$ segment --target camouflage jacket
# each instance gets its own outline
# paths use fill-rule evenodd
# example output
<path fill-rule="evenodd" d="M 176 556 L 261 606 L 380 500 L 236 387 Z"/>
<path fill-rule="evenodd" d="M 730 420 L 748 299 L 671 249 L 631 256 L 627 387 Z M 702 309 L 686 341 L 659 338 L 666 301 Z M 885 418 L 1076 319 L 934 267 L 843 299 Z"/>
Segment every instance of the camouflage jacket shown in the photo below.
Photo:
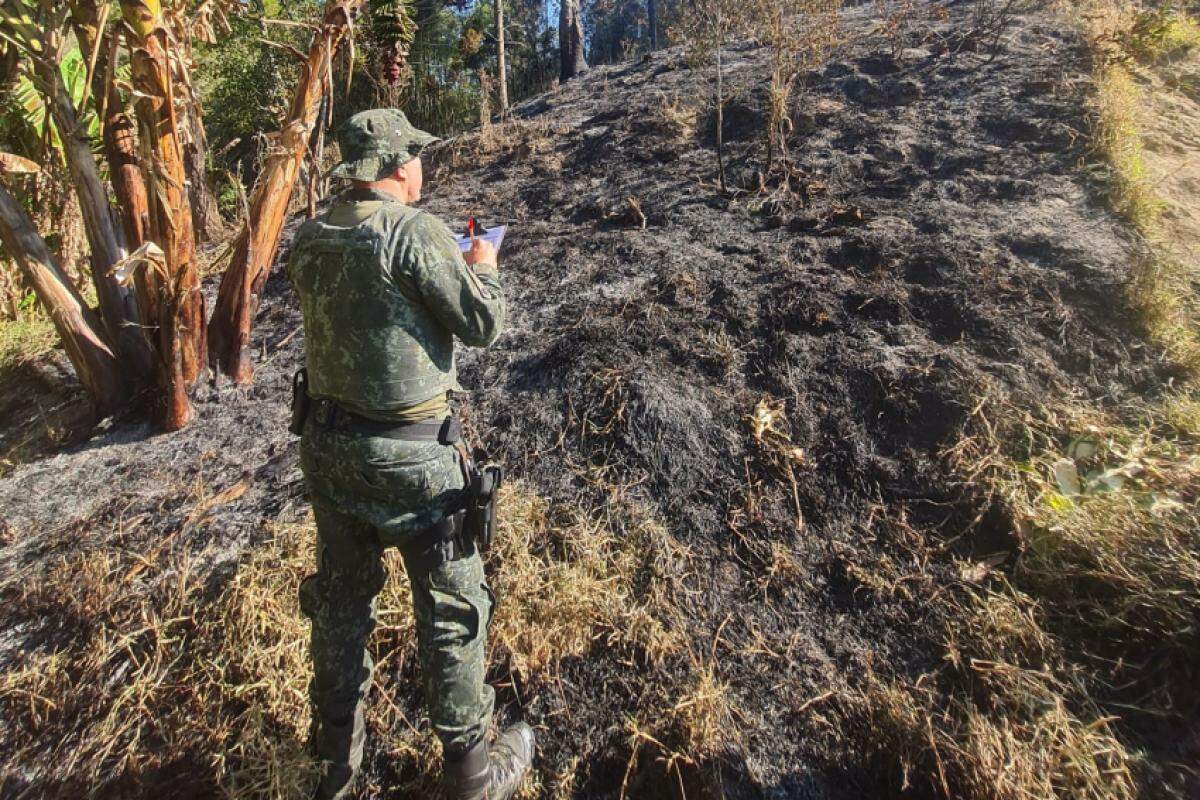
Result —
<path fill-rule="evenodd" d="M 497 273 L 493 268 L 468 268 L 449 228 L 435 216 L 403 204 L 385 193 L 367 189 L 352 189 L 338 197 L 328 211 L 305 223 L 295 236 L 287 270 L 300 299 L 304 323 L 310 392 L 316 397 L 331 398 L 356 413 L 382 419 L 457 388 L 453 336 L 470 346 L 486 346 L 495 340 L 503 327 L 504 301 Z"/>

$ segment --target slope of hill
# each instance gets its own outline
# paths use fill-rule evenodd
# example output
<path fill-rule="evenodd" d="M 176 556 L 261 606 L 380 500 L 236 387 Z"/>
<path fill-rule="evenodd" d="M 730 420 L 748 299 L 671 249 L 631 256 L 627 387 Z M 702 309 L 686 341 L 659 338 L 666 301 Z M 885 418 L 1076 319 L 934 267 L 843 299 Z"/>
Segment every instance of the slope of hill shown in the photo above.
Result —
<path fill-rule="evenodd" d="M 505 537 L 490 566 L 499 596 L 492 673 L 504 715 L 523 715 L 542 731 L 538 773 L 526 796 L 850 798 L 866 796 L 1007 796 L 938 743 L 948 719 L 916 716 L 903 726 L 888 693 L 945 691 L 934 675 L 996 629 L 960 624 L 946 598 L 970 595 L 1023 547 L 1018 526 L 955 457 L 998 408 L 1015 415 L 1061 398 L 1124 399 L 1162 379 L 1162 360 L 1132 334 L 1117 301 L 1139 244 L 1102 203 L 1101 175 L 1085 165 L 1085 55 L 1061 21 L 1035 13 L 1016 18 L 992 48 L 964 2 L 923 20 L 911 42 L 888 40 L 869 8 L 847 13 L 849 40 L 827 66 L 808 76 L 792 120 L 790 191 L 757 189 L 763 163 L 764 53 L 744 45 L 728 53 L 727 156 L 733 192 L 717 192 L 710 73 L 675 50 L 601 69 L 515 109 L 514 121 L 447 141 L 429 159 L 427 207 L 457 224 L 469 214 L 511 225 L 502 260 L 511 327 L 493 349 L 461 353 L 467 425 L 516 478 L 505 499 Z M 205 387 L 193 426 L 166 438 L 120 421 L 77 448 L 21 466 L 0 481 L 5 540 L 0 553 L 0 732 L 3 796 L 291 797 L 305 778 L 304 633 L 292 599 L 311 547 L 294 442 L 285 432 L 285 398 L 304 345 L 291 292 L 278 272 L 269 282 L 255 337 L 261 356 L 252 388 Z M 1052 697 L 1061 727 L 1016 729 L 990 679 L 975 676 L 978 714 L 961 734 L 963 751 L 994 735 L 1034 786 L 1132 787 L 1109 720 L 1070 691 Z M 382 797 L 426 796 L 437 755 L 422 720 L 402 578 L 384 596 L 367 784 Z"/>

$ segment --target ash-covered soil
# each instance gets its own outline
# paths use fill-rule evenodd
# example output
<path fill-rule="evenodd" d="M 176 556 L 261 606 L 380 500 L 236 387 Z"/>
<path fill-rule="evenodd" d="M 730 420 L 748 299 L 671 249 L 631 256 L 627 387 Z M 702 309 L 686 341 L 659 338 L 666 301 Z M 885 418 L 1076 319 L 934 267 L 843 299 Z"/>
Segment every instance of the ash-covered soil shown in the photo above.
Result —
<path fill-rule="evenodd" d="M 462 353 L 463 409 L 471 429 L 511 471 L 554 504 L 604 510 L 615 493 L 649 507 L 691 555 L 679 582 L 692 646 L 715 654 L 741 738 L 713 767 L 729 797 L 838 798 L 899 794 L 899 775 L 881 779 L 854 756 L 835 753 L 804 701 L 854 684 L 866 671 L 915 676 L 943 657 L 928 624 L 923 592 L 958 579 L 947 565 L 914 563 L 907 536 L 939 537 L 952 552 L 987 554 L 1013 546 L 1007 519 L 981 508 L 941 455 L 958 440 L 985 390 L 1022 406 L 1071 395 L 1121 396 L 1153 377 L 1154 355 L 1132 342 L 1115 301 L 1137 246 L 1104 207 L 1097 178 L 1085 169 L 1082 99 L 1088 74 L 1079 45 L 1057 20 L 1035 14 L 1017 18 L 994 50 L 960 37 L 971 3 L 920 24 L 921 34 L 901 48 L 874 35 L 870 9 L 847 13 L 850 41 L 829 65 L 806 77 L 792 117 L 793 199 L 767 198 L 755 188 L 764 160 L 765 53 L 748 45 L 730 48 L 725 136 L 732 195 L 717 193 L 710 68 L 690 69 L 679 49 L 660 52 L 636 63 L 602 68 L 515 109 L 515 122 L 448 142 L 427 163 L 427 206 L 458 227 L 469 213 L 510 227 L 501 263 L 511 307 L 509 329 L 492 349 Z M 302 358 L 299 312 L 279 271 L 269 281 L 254 337 L 261 354 L 253 387 L 204 387 L 197 397 L 198 420 L 183 432 L 159 436 L 137 422 L 119 421 L 75 449 L 22 466 L 1 481 L 0 594 L 13 593 L 59 555 L 82 548 L 143 548 L 163 540 L 195 552 L 217 588 L 266 534 L 267 523 L 305 510 L 295 442 L 284 429 L 291 374 Z M 576 797 L 617 797 L 630 766 L 627 724 L 649 669 L 608 656 L 600 643 L 591 658 L 567 660 L 553 687 L 501 685 L 501 704 L 543 728 L 539 767 L 551 775 L 577 765 Z M 0 613 L 0 667 L 55 636 L 56 621 Z M 653 778 L 650 748 L 625 788 L 630 797 L 669 797 L 676 778 Z M 756 408 L 776 419 L 775 441 L 797 448 L 783 462 L 753 435 Z M 881 592 L 864 582 L 883 566 L 897 586 L 913 576 L 913 591 Z M 378 731 L 369 768 L 384 785 L 392 767 Z M 172 795 L 161 782 L 148 797 Z M 689 798 L 714 790 L 688 786 Z"/>

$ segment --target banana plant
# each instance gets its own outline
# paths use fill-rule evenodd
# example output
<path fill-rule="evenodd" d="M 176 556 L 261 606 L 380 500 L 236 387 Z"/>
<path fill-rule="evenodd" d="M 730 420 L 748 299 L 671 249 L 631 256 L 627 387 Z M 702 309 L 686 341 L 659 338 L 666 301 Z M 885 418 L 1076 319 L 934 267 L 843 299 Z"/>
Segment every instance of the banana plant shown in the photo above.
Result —
<path fill-rule="evenodd" d="M 178 54 L 159 0 L 119 0 L 129 51 L 139 141 L 142 151 L 143 176 L 148 198 L 147 240 L 162 252 L 160 270 L 142 269 L 135 273 L 144 316 L 152 327 L 158 390 L 157 421 L 165 431 L 183 428 L 194 415 L 187 392 L 199 377 L 204 365 L 205 322 L 204 301 L 200 293 L 191 208 L 189 203 L 179 111 L 174 100 L 182 95 L 172 61 Z"/>
<path fill-rule="evenodd" d="M 308 56 L 300 75 L 292 101 L 277 138 L 252 191 L 248 218 L 236 238 L 230 263 L 223 276 L 209 329 L 209 349 L 211 365 L 243 385 L 252 382 L 250 333 L 262 290 L 277 249 L 290 198 L 297 182 L 301 163 L 308 152 L 309 141 L 316 125 L 322 98 L 331 90 L 331 64 L 340 44 L 351 36 L 354 16 L 366 0 L 326 0 L 321 19 L 312 36 Z"/>
<path fill-rule="evenodd" d="M 370 39 L 378 60 L 379 78 L 388 85 L 395 87 L 408 75 L 408 55 L 417 32 L 413 0 L 370 0 L 368 7 L 370 18 Z"/>
<path fill-rule="evenodd" d="M 30 77 L 24 73 L 18 74 L 10 93 L 12 110 L 17 112 L 18 116 L 9 122 L 26 129 L 38 141 L 47 141 L 55 158 L 61 162 L 63 155 L 61 133 L 54 124 L 43 95 Z M 64 53 L 60 67 L 63 84 L 73 104 L 78 108 L 83 99 L 88 77 L 87 62 L 77 46 Z M 100 134 L 99 120 L 93 109 L 88 108 L 82 113 L 79 121 L 95 152 L 99 152 L 97 140 Z"/>
<path fill-rule="evenodd" d="M 91 276 L 97 292 L 104 327 L 129 371 L 130 381 L 138 384 L 149 369 L 150 357 L 149 348 L 139 326 L 136 304 L 131 291 L 120 282 L 115 270 L 124 254 L 105 186 L 94 154 L 85 115 L 78 106 L 69 82 L 84 86 L 78 102 L 83 103 L 87 93 L 87 65 L 81 67 L 68 57 L 73 48 L 67 29 L 70 7 L 60 0 L 0 0 L 0 41 L 18 54 L 21 73 L 40 96 L 44 107 L 42 126 L 45 131 L 45 116 L 50 117 L 57 132 L 57 141 L 79 199 L 81 212 L 91 252 Z"/>

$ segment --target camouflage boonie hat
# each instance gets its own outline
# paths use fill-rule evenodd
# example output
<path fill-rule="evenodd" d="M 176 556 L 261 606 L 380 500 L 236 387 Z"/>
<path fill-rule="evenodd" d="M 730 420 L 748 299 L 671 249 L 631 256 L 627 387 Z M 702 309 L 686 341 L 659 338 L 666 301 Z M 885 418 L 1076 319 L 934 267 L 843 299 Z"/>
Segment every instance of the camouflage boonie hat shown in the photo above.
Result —
<path fill-rule="evenodd" d="M 339 129 L 338 140 L 343 160 L 332 170 L 331 175 L 354 180 L 375 181 L 384 178 L 394 170 L 418 155 L 423 148 L 440 139 L 411 125 L 405 114 L 396 108 L 367 110 L 354 115 Z"/>

